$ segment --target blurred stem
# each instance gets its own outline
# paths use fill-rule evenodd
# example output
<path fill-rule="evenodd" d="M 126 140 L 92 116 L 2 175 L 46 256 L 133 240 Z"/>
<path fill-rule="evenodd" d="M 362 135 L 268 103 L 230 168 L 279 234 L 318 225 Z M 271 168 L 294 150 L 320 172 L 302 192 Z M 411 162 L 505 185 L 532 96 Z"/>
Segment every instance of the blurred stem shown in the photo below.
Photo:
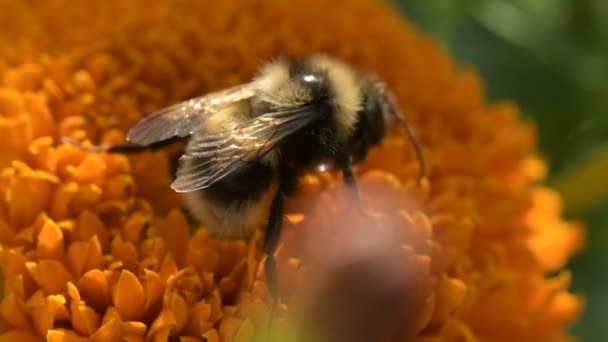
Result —
<path fill-rule="evenodd" d="M 574 11 L 571 15 L 570 20 L 575 32 L 576 38 L 573 42 L 565 41 L 562 32 L 549 32 L 542 27 L 532 15 L 509 1 L 500 0 L 468 1 L 463 9 L 464 13 L 498 38 L 527 52 L 542 64 L 548 66 L 557 74 L 566 75 L 571 83 L 582 89 L 601 91 L 605 89 L 603 82 L 597 82 L 597 78 L 589 74 L 589 65 L 593 66 L 593 75 L 608 75 L 608 62 L 594 53 L 591 49 L 581 49 L 578 38 L 582 36 L 592 38 L 591 33 L 586 31 L 590 29 L 591 13 L 592 9 L 589 0 L 572 0 Z"/>

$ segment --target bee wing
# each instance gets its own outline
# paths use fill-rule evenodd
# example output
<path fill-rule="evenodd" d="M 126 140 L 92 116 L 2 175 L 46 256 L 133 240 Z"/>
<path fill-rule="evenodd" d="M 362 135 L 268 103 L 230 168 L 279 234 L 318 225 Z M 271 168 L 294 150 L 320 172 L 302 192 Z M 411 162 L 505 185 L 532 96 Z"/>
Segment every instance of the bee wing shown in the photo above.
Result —
<path fill-rule="evenodd" d="M 127 140 L 132 143 L 140 145 L 148 145 L 175 137 L 185 137 L 191 135 L 193 131 L 198 129 L 205 119 L 222 108 L 232 103 L 252 97 L 255 93 L 255 83 L 251 82 L 215 92 L 199 97 L 194 98 L 169 106 L 147 116 L 141 120 L 133 127 L 129 131 L 127 135 Z"/>
<path fill-rule="evenodd" d="M 202 134 L 194 139 L 191 143 L 191 147 L 186 154 L 181 157 L 176 179 L 171 186 L 176 192 L 188 192 L 206 188 L 218 181 L 240 170 L 258 160 L 286 138 L 313 122 L 318 121 L 322 116 L 313 105 L 290 110 L 266 113 L 245 122 L 227 127 L 221 131 L 213 133 Z"/>

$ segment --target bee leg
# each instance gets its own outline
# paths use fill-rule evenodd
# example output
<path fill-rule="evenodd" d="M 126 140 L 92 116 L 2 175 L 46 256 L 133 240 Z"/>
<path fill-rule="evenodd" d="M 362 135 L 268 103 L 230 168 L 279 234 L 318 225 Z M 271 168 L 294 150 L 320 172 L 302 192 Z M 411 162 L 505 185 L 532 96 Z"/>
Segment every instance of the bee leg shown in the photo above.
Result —
<path fill-rule="evenodd" d="M 353 197 L 355 204 L 361 213 L 364 213 L 360 200 L 359 191 L 356 179 L 353 171 L 351 158 L 346 147 L 342 146 L 335 149 L 334 153 L 334 157 L 338 165 L 342 171 L 344 179 Z"/>
<path fill-rule="evenodd" d="M 265 255 L 265 275 L 268 289 L 273 299 L 268 326 L 269 333 L 275 313 L 277 304 L 280 298 L 278 278 L 276 262 L 274 254 L 279 242 L 283 219 L 284 199 L 285 196 L 282 190 L 279 190 L 276 195 L 273 201 L 266 231 L 263 243 L 263 251 Z"/>

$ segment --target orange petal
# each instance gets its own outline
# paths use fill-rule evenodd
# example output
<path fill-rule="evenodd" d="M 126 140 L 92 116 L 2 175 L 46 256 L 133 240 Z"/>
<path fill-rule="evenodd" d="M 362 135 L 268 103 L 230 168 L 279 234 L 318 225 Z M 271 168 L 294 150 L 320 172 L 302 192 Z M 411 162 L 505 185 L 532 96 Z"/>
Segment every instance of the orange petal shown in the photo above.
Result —
<path fill-rule="evenodd" d="M 261 324 L 269 319 L 270 311 L 269 307 L 258 297 L 250 302 L 244 304 L 239 307 L 240 311 L 244 317 L 250 318 L 257 326 L 261 326 Z"/>
<path fill-rule="evenodd" d="M 220 341 L 220 337 L 216 329 L 212 329 L 203 334 L 203 341 L 206 342 L 218 342 Z"/>
<path fill-rule="evenodd" d="M 162 296 L 164 288 L 164 285 L 159 275 L 152 271 L 148 270 L 144 270 L 144 276 L 143 285 L 146 302 L 145 303 L 145 312 L 148 314 L 159 309 L 162 304 Z"/>
<path fill-rule="evenodd" d="M 202 340 L 194 337 L 186 336 L 184 337 L 180 337 L 180 342 L 199 342 Z"/>
<path fill-rule="evenodd" d="M 89 336 L 95 332 L 99 327 L 100 319 L 99 315 L 93 309 L 89 307 L 84 305 L 84 303 L 76 303 L 74 302 L 70 304 L 72 316 L 72 326 L 75 331 L 82 335 Z"/>
<path fill-rule="evenodd" d="M 238 329 L 242 326 L 243 322 L 241 319 L 233 317 L 229 317 L 222 320 L 220 324 L 219 330 L 219 334 L 221 338 L 221 340 L 226 341 L 231 341 L 233 340 Z"/>
<path fill-rule="evenodd" d="M 99 328 L 100 318 L 98 314 L 91 308 L 86 306 L 84 302 L 81 301 L 79 292 L 75 285 L 70 282 L 67 285 L 69 295 L 71 299 L 70 306 L 72 317 L 72 326 L 76 332 L 82 335 L 89 336 L 95 332 Z"/>
<path fill-rule="evenodd" d="M 103 199 L 106 200 L 122 200 L 129 197 L 133 196 L 135 192 L 135 183 L 132 176 L 128 175 L 119 175 L 112 178 L 106 179 L 103 189 L 104 190 Z"/>
<path fill-rule="evenodd" d="M 43 338 L 37 336 L 28 331 L 22 330 L 12 330 L 1 335 L 0 336 L 0 342 L 13 342 L 17 341 L 22 342 L 42 342 Z"/>
<path fill-rule="evenodd" d="M 173 315 L 170 310 L 164 308 L 155 320 L 150 327 L 146 338 L 155 341 L 168 341 L 171 331 L 176 325 L 176 321 Z"/>
<path fill-rule="evenodd" d="M 125 336 L 138 341 L 143 341 L 143 339 L 146 333 L 147 329 L 146 325 L 144 323 L 140 322 L 123 322 L 122 324 L 122 328 L 125 334 Z"/>
<path fill-rule="evenodd" d="M 445 275 L 444 274 L 438 284 L 437 295 L 437 310 L 434 319 L 438 319 L 441 321 L 445 320 L 463 303 L 467 288 L 465 284 L 461 280 L 450 278 Z"/>
<path fill-rule="evenodd" d="M 238 342 L 245 342 L 253 340 L 254 334 L 254 326 L 252 322 L 248 319 L 244 320 L 241 325 L 235 333 L 233 341 Z"/>
<path fill-rule="evenodd" d="M 73 243 L 69 246 L 67 253 L 67 263 L 72 273 L 77 277 L 90 270 L 101 267 L 103 263 L 103 259 L 101 246 L 96 235 L 88 241 L 81 241 Z"/>
<path fill-rule="evenodd" d="M 178 270 L 178 268 L 172 256 L 172 254 L 167 254 L 162 262 L 159 274 L 163 283 L 166 283 L 170 276 L 176 274 Z"/>
<path fill-rule="evenodd" d="M 97 215 L 90 211 L 85 211 L 81 213 L 76 221 L 72 236 L 73 241 L 85 241 L 89 240 L 96 235 L 103 250 L 106 251 L 110 248 L 110 239 L 108 230 Z"/>
<path fill-rule="evenodd" d="M 118 341 L 122 341 L 122 338 L 124 335 L 121 322 L 117 319 L 113 319 L 103 325 L 90 337 L 90 341 L 93 342 Z"/>
<path fill-rule="evenodd" d="M 130 216 L 124 226 L 122 235 L 127 242 L 136 243 L 140 242 L 143 231 L 145 227 L 150 221 L 150 216 L 141 213 L 137 213 Z"/>
<path fill-rule="evenodd" d="M 32 137 L 35 138 L 46 136 L 53 136 L 55 129 L 55 124 L 54 119 L 46 103 L 46 99 L 43 94 L 35 93 L 24 93 L 24 97 L 27 113 L 29 114 L 30 118 L 32 133 Z"/>
<path fill-rule="evenodd" d="M 138 255 L 137 251 L 135 247 L 131 242 L 125 242 L 118 236 L 113 239 L 111 246 L 111 252 L 114 257 L 122 262 L 124 266 L 127 270 L 133 271 L 137 271 L 138 259 Z"/>
<path fill-rule="evenodd" d="M 181 211 L 177 209 L 172 209 L 169 213 L 168 217 L 160 229 L 163 239 L 167 247 L 173 256 L 178 266 L 183 266 L 186 257 L 187 249 L 183 246 L 187 246 L 190 237 L 189 230 L 189 225 L 187 220 Z"/>
<path fill-rule="evenodd" d="M 176 291 L 173 291 L 165 297 L 165 305 L 172 313 L 175 320 L 175 326 L 172 331 L 172 335 L 176 335 L 180 334 L 184 327 L 186 323 L 188 316 L 188 307 L 185 301 Z"/>
<path fill-rule="evenodd" d="M 0 241 L 1 241 L 6 245 L 11 245 L 14 243 L 15 237 L 15 232 L 11 226 L 7 224 L 5 220 L 1 218 L 0 219 Z"/>
<path fill-rule="evenodd" d="M 28 306 L 32 306 L 32 320 L 36 329 L 41 336 L 46 336 L 48 330 L 53 329 L 55 321 L 66 318 L 67 310 L 65 307 L 66 301 L 65 297 L 58 295 L 50 295 L 40 301 L 34 297 L 33 300 L 28 301 Z"/>
<path fill-rule="evenodd" d="M 0 304 L 0 314 L 2 317 L 11 327 L 26 330 L 32 329 L 25 312 L 23 307 L 24 303 L 18 301 L 18 300 L 12 290 L 7 292 L 9 293 L 5 293 L 1 303 Z"/>
<path fill-rule="evenodd" d="M 81 185 L 70 204 L 70 210 L 75 213 L 79 213 L 85 210 L 93 210 L 100 200 L 103 192 L 99 185 L 93 184 Z"/>
<path fill-rule="evenodd" d="M 84 337 L 80 336 L 75 333 L 71 331 L 61 330 L 49 330 L 46 336 L 48 342 L 85 342 L 89 340 Z"/>
<path fill-rule="evenodd" d="M 209 329 L 202 330 L 205 328 L 210 328 L 213 326 L 213 322 L 210 322 L 211 314 L 211 305 L 202 301 L 200 301 L 191 307 L 188 321 L 184 329 L 184 334 L 192 336 L 200 336 Z"/>
<path fill-rule="evenodd" d="M 113 303 L 123 320 L 128 321 L 138 321 L 143 313 L 145 302 L 143 288 L 140 282 L 134 274 L 127 270 L 123 270 L 117 283 L 112 296 Z"/>
<path fill-rule="evenodd" d="M 54 259 L 58 261 L 62 261 L 64 256 L 64 240 L 63 233 L 54 221 L 48 219 L 38 235 L 37 252 L 37 257 L 40 259 Z"/>
<path fill-rule="evenodd" d="M 50 215 L 53 219 L 58 220 L 62 220 L 68 217 L 71 214 L 68 212 L 70 204 L 72 200 L 78 192 L 79 186 L 75 183 L 71 182 L 69 183 L 63 183 L 58 186 L 54 192 L 50 211 Z"/>
<path fill-rule="evenodd" d="M 28 260 L 24 255 L 15 250 L 11 249 L 6 249 L 0 248 L 0 262 L 2 265 L 2 270 L 5 276 L 6 277 L 21 274 L 26 272 L 27 268 L 25 266 Z"/>
<path fill-rule="evenodd" d="M 106 166 L 102 159 L 99 155 L 95 154 L 89 154 L 77 167 L 72 170 L 73 177 L 75 182 L 82 184 L 95 183 L 97 184 L 101 182 L 105 176 L 106 172 Z"/>
<path fill-rule="evenodd" d="M 99 269 L 94 269 L 87 272 L 78 280 L 77 285 L 80 291 L 80 294 L 87 303 L 100 312 L 104 310 L 110 302 L 109 287 L 105 276 Z"/>
<path fill-rule="evenodd" d="M 44 290 L 46 294 L 53 294 L 65 292 L 67 282 L 72 280 L 72 276 L 62 263 L 55 260 L 40 260 L 38 263 L 34 262 L 27 262 L 26 266 L 30 274 L 43 291 Z"/>
<path fill-rule="evenodd" d="M 45 211 L 50 202 L 51 196 L 51 189 L 48 181 L 27 177 L 18 177 L 13 185 L 8 190 L 5 195 L 8 203 L 10 203 L 9 210 L 9 223 L 15 227 L 24 227 L 32 223 L 40 212 Z"/>

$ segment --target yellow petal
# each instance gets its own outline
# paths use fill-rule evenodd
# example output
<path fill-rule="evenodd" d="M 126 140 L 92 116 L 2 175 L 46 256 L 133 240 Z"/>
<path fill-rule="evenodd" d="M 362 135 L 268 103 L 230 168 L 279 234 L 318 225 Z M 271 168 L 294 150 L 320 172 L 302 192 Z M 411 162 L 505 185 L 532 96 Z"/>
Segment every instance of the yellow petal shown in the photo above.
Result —
<path fill-rule="evenodd" d="M 112 297 L 113 303 L 121 318 L 126 321 L 135 321 L 139 320 L 143 313 L 145 302 L 143 288 L 140 282 L 134 274 L 127 270 L 123 270 L 120 275 L 118 282 L 115 287 Z"/>

